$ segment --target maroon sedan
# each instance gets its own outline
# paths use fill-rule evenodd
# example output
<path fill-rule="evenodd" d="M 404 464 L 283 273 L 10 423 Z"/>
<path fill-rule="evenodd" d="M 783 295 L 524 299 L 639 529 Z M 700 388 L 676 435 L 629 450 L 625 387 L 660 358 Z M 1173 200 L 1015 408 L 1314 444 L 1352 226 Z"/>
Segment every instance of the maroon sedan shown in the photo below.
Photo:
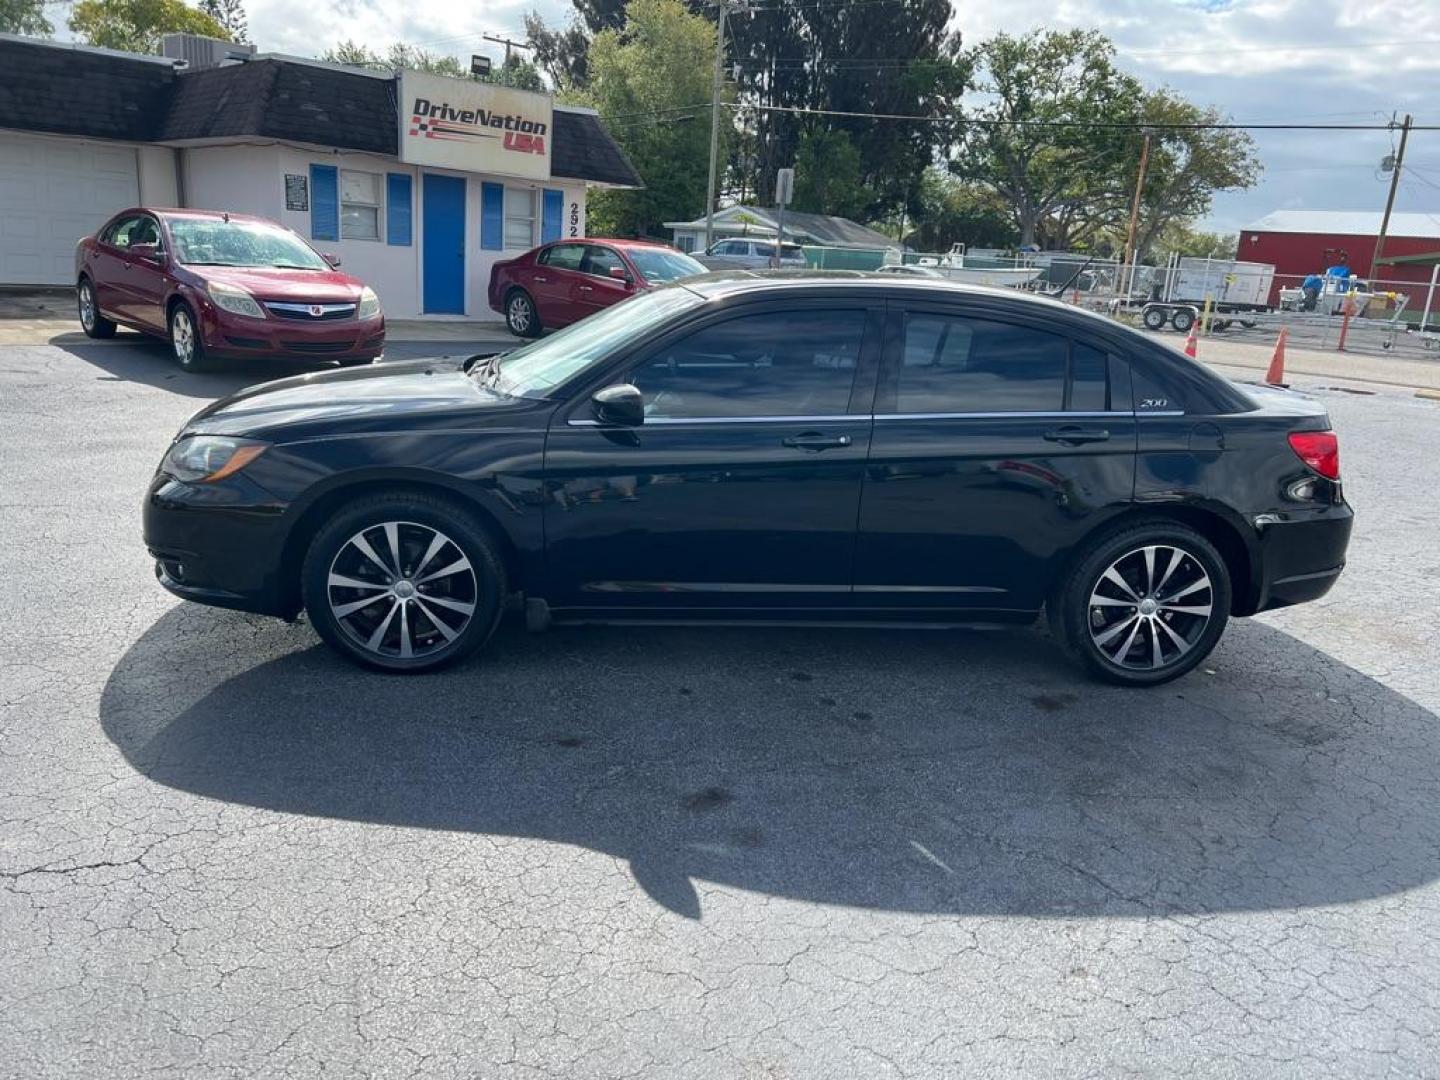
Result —
<path fill-rule="evenodd" d="M 87 336 L 107 339 L 120 324 L 170 341 L 177 361 L 187 370 L 200 370 L 210 359 L 257 357 L 316 357 L 334 359 L 345 365 L 367 363 L 382 353 L 386 328 L 376 293 L 357 279 L 340 271 L 293 232 L 265 219 L 222 212 L 133 208 L 119 213 L 93 236 L 80 241 L 76 253 L 77 295 L 80 320 Z"/>
<path fill-rule="evenodd" d="M 503 314 L 510 332 L 525 337 L 538 335 L 543 328 L 557 328 L 579 320 L 647 288 L 708 271 L 693 258 L 666 245 L 633 240 L 587 239 L 556 241 L 534 249 L 517 258 L 500 262 L 493 266 L 488 289 L 489 307 Z"/>

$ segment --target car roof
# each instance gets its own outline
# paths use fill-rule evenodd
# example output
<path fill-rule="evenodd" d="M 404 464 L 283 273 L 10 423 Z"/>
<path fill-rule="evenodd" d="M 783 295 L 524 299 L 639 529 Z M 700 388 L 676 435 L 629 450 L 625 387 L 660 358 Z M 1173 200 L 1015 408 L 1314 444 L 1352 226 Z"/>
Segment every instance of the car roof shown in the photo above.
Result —
<path fill-rule="evenodd" d="M 552 243 L 589 243 L 602 244 L 624 249 L 650 248 L 673 251 L 677 250 L 670 245 L 660 241 L 598 237 L 594 236 L 566 238 Z"/>
<path fill-rule="evenodd" d="M 120 212 L 119 216 L 124 214 L 141 212 L 148 213 L 160 218 L 192 218 L 259 223 L 284 227 L 274 220 L 260 216 L 216 210 L 143 206 L 130 208 Z"/>

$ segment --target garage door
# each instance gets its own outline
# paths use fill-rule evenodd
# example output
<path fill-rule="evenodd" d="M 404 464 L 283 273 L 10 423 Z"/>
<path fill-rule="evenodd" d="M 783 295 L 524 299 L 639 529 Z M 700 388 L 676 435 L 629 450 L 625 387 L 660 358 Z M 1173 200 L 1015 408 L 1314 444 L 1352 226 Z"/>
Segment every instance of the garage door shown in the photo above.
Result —
<path fill-rule="evenodd" d="M 79 239 L 95 230 L 117 211 L 139 202 L 136 150 L 107 143 L 0 133 L 0 284 L 40 285 L 73 283 L 74 246 Z"/>

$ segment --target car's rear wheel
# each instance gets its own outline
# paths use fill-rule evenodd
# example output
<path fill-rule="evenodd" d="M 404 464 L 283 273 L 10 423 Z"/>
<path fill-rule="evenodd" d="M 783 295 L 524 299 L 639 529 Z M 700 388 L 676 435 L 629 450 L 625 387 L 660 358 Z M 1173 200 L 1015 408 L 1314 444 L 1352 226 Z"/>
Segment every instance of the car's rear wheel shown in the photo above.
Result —
<path fill-rule="evenodd" d="M 386 671 L 415 672 L 437 669 L 469 656 L 491 636 L 499 617 L 506 588 L 503 566 L 485 527 L 462 509 L 442 499 L 420 494 L 392 494 L 370 497 L 349 505 L 323 526 L 312 541 L 302 569 L 302 594 L 312 625 L 327 643 L 353 662 Z"/>
<path fill-rule="evenodd" d="M 1189 672 L 1209 654 L 1224 631 L 1231 602 L 1230 576 L 1222 557 L 1203 535 L 1176 522 L 1155 521 L 1138 524 L 1098 539 L 1085 550 L 1050 600 L 1049 613 L 1052 631 L 1064 647 L 1092 673 L 1109 682 L 1132 686 L 1160 685 Z"/>
<path fill-rule="evenodd" d="M 93 284 L 89 279 L 81 277 L 77 289 L 77 305 L 79 317 L 83 330 L 88 337 L 99 339 L 111 338 L 116 332 L 117 324 L 106 318 L 100 313 Z"/>
<path fill-rule="evenodd" d="M 200 372 L 208 369 L 210 365 L 193 311 L 186 302 L 182 301 L 172 307 L 169 317 L 169 336 L 174 357 L 182 369 L 191 372 Z"/>
<path fill-rule="evenodd" d="M 1180 333 L 1188 333 L 1195 323 L 1195 315 L 1190 309 L 1181 307 L 1175 309 L 1171 315 L 1171 326 Z"/>
<path fill-rule="evenodd" d="M 505 307 L 506 324 L 511 333 L 521 337 L 533 337 L 540 333 L 540 321 L 533 300 L 525 290 L 517 288 L 512 290 L 506 298 Z"/>

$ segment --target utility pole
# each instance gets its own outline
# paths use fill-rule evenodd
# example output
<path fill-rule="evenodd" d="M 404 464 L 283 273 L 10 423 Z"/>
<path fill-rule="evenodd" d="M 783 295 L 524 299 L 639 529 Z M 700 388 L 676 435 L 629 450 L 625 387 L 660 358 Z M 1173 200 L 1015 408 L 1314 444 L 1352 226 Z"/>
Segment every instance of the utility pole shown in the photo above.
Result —
<path fill-rule="evenodd" d="M 1125 249 L 1125 261 L 1127 280 L 1127 294 L 1133 286 L 1135 274 L 1134 260 L 1139 211 L 1151 147 L 1152 131 L 1146 127 L 1143 131 L 1143 142 L 1128 228 Z"/>
<path fill-rule="evenodd" d="M 713 223 L 716 195 L 719 140 L 726 19 L 732 0 L 717 0 L 718 12 L 716 42 L 712 87 L 712 122 L 710 139 L 705 236 L 704 247 L 707 253 L 713 242 Z"/>
<path fill-rule="evenodd" d="M 1407 113 L 1401 126 L 1401 135 L 1393 166 L 1390 187 L 1379 234 L 1377 238 L 1368 278 L 1373 281 L 1376 277 L 1386 238 L 1403 165 L 1408 136 L 1412 123 L 1412 116 Z"/>
<path fill-rule="evenodd" d="M 526 43 L 516 41 L 503 37 L 482 34 L 482 39 L 504 45 L 505 47 L 505 67 L 508 68 L 511 62 L 511 49 L 515 48 L 528 50 L 533 47 Z"/>

